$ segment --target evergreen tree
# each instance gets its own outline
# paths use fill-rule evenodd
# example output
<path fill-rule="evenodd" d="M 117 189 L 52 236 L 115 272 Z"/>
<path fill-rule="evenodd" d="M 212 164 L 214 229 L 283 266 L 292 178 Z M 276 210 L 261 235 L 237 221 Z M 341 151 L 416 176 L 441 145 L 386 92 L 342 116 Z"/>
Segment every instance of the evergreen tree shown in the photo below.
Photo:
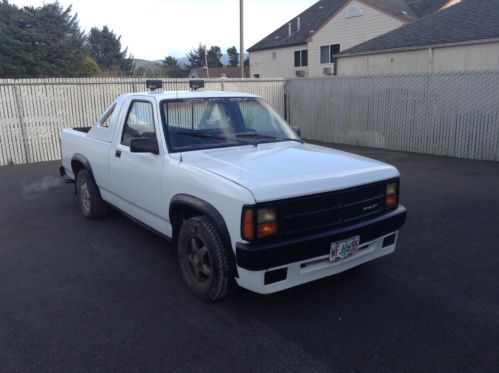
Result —
<path fill-rule="evenodd" d="M 84 34 L 80 29 L 76 14 L 72 15 L 70 6 L 64 10 L 58 3 L 46 4 L 39 8 L 31 7 L 19 8 L 3 0 L 0 4 L 0 77 L 11 78 L 52 77 L 68 77 L 79 76 L 84 64 L 86 53 L 84 49 Z"/>
<path fill-rule="evenodd" d="M 180 78 L 185 77 L 189 74 L 188 73 L 174 56 L 168 56 L 162 61 L 164 66 L 166 75 L 169 77 L 176 78 Z"/>
<path fill-rule="evenodd" d="M 128 56 L 128 51 L 126 47 L 122 52 L 121 47 L 121 36 L 118 36 L 105 25 L 101 30 L 95 27 L 92 28 L 88 37 L 87 44 L 87 49 L 89 54 L 97 63 L 101 69 L 109 73 L 116 73 L 120 75 L 124 74 L 131 75 L 134 67 L 132 56 Z"/>
<path fill-rule="evenodd" d="M 23 11 L 4 0 L 0 2 L 0 78 L 8 78 L 29 76 L 28 72 L 29 68 L 33 63 L 28 52 L 30 34 L 28 30 L 20 26 L 19 23 L 22 18 Z"/>
<path fill-rule="evenodd" d="M 208 67 L 222 67 L 223 65 L 221 61 L 222 56 L 222 52 L 220 47 L 216 46 L 212 46 L 208 51 L 207 53 L 207 57 Z"/>
<path fill-rule="evenodd" d="M 205 67 L 205 57 L 207 52 L 206 51 L 206 45 L 199 44 L 199 46 L 191 51 L 192 52 L 187 53 L 187 57 L 189 61 L 189 64 L 191 68 L 198 68 Z"/>
<path fill-rule="evenodd" d="M 227 49 L 228 61 L 228 66 L 231 67 L 238 67 L 239 65 L 239 54 L 235 46 L 234 46 Z"/>

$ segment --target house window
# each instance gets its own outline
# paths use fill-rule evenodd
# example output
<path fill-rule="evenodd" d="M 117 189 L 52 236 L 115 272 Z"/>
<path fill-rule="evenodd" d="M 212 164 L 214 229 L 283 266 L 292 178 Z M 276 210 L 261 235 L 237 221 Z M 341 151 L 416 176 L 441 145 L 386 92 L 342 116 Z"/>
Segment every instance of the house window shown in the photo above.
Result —
<path fill-rule="evenodd" d="M 320 49 L 320 63 L 323 64 L 333 63 L 337 62 L 335 57 L 332 57 L 340 52 L 340 44 L 333 44 L 331 45 L 321 46 Z"/>
<path fill-rule="evenodd" d="M 294 51 L 294 66 L 297 67 L 308 66 L 308 52 L 309 51 L 305 50 Z"/>

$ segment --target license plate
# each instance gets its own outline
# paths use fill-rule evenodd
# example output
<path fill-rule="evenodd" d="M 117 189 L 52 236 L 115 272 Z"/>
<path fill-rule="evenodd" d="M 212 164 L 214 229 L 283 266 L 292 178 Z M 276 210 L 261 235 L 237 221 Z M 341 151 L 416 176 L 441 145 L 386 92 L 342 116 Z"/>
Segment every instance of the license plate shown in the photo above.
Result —
<path fill-rule="evenodd" d="M 360 236 L 356 236 L 345 240 L 334 242 L 331 244 L 330 257 L 330 262 L 335 262 L 353 255 L 358 251 L 359 244 L 360 240 Z"/>

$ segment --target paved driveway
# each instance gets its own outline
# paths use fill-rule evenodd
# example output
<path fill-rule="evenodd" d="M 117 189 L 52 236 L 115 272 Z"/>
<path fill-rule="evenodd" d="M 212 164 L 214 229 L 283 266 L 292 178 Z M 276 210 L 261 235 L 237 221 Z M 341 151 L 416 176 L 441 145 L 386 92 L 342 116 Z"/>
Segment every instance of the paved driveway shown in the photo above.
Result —
<path fill-rule="evenodd" d="M 72 185 L 60 183 L 55 162 L 32 165 L 0 167 L 0 372 L 134 371 L 139 372 L 223 372 L 227 371 L 258 372 L 425 372 L 499 372 L 499 163 L 470 161 L 342 146 L 337 147 L 396 164 L 402 174 L 402 202 L 409 210 L 408 220 L 400 238 L 398 252 L 340 275 L 269 296 L 262 296 L 241 290 L 229 299 L 213 304 L 206 304 L 195 299 L 183 288 L 173 249 L 163 240 L 117 213 L 102 221 L 88 221 L 81 217 Z"/>

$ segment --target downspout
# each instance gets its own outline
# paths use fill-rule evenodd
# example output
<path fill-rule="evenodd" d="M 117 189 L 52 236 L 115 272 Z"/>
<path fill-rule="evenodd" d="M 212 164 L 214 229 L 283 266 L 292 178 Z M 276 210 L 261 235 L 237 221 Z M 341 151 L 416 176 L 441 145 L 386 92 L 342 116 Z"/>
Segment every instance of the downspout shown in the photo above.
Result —
<path fill-rule="evenodd" d="M 429 47 L 428 50 L 428 62 L 427 71 L 430 73 L 434 72 L 433 71 L 433 48 Z"/>

